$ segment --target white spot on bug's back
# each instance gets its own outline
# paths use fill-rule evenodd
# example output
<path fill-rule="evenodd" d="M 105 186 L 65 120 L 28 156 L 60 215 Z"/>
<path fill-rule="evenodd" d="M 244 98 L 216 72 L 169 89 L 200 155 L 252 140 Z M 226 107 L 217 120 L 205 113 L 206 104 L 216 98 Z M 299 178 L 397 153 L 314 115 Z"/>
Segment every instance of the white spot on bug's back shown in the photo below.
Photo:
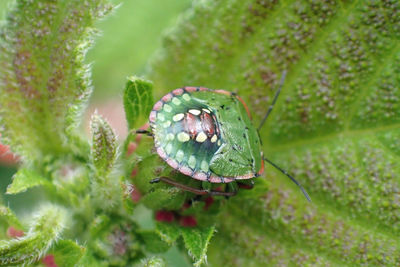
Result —
<path fill-rule="evenodd" d="M 210 110 L 203 108 L 202 110 L 207 113 L 210 114 L 212 112 Z"/>
<path fill-rule="evenodd" d="M 175 105 L 179 106 L 181 103 L 181 101 L 176 97 L 175 96 L 172 100 L 172 103 Z"/>
<path fill-rule="evenodd" d="M 190 168 L 195 169 L 196 165 L 196 160 L 195 156 L 191 155 L 189 158 L 188 163 L 189 167 L 192 167 Z"/>
<path fill-rule="evenodd" d="M 191 99 L 191 97 L 187 94 L 183 94 L 182 97 L 185 101 L 190 101 Z"/>
<path fill-rule="evenodd" d="M 168 133 L 166 137 L 167 140 L 170 141 L 174 140 L 175 137 L 174 134 L 170 133 Z"/>
<path fill-rule="evenodd" d="M 186 133 L 185 132 L 181 132 L 177 135 L 177 139 L 181 142 L 186 142 L 190 140 L 190 136 Z"/>
<path fill-rule="evenodd" d="M 184 114 L 182 113 L 180 113 L 175 115 L 174 114 L 173 119 L 176 123 L 177 122 L 183 119 L 184 118 Z"/>
<path fill-rule="evenodd" d="M 165 118 L 164 114 L 160 113 L 158 113 L 157 116 L 158 120 L 163 121 L 165 120 Z"/>
<path fill-rule="evenodd" d="M 170 105 L 166 104 L 164 104 L 163 109 L 167 112 L 171 112 L 172 111 L 172 107 Z"/>
<path fill-rule="evenodd" d="M 171 143 L 169 143 L 166 147 L 165 151 L 166 151 L 167 154 L 171 154 L 172 150 L 172 148 L 173 148 Z"/>
<path fill-rule="evenodd" d="M 164 122 L 163 125 L 164 128 L 167 128 L 171 126 L 171 121 L 167 120 L 169 121 Z"/>
<path fill-rule="evenodd" d="M 179 163 L 182 162 L 182 161 L 184 157 L 184 152 L 182 150 L 178 150 L 176 155 L 175 157 L 176 159 Z"/>
<path fill-rule="evenodd" d="M 207 141 L 207 136 L 204 132 L 200 132 L 196 137 L 196 141 L 201 143 L 205 141 L 206 139 Z"/>
<path fill-rule="evenodd" d="M 211 142 L 214 143 L 217 141 L 217 135 L 214 134 L 212 138 L 211 137 Z"/>
<path fill-rule="evenodd" d="M 192 114 L 197 116 L 201 114 L 201 111 L 196 109 L 191 109 L 187 111 Z"/>
<path fill-rule="evenodd" d="M 200 166 L 202 171 L 204 172 L 208 172 L 209 171 L 209 167 L 208 163 L 204 160 L 201 162 L 201 166 Z"/>
<path fill-rule="evenodd" d="M 219 140 L 218 140 L 217 145 L 220 146 L 221 145 L 221 141 Z"/>

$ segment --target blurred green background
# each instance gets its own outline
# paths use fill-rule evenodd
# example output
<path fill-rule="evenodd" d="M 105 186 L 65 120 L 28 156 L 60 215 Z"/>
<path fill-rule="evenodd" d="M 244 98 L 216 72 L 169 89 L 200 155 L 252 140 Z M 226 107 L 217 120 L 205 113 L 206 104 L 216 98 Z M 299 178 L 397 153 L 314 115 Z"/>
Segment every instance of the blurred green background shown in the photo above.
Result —
<path fill-rule="evenodd" d="M 116 102 L 122 104 L 121 96 L 127 76 L 135 75 L 143 75 L 148 61 L 159 47 L 164 33 L 175 24 L 180 14 L 190 7 L 192 0 L 113 0 L 114 4 L 121 5 L 114 12 L 98 23 L 97 27 L 101 32 L 96 38 L 94 47 L 87 53 L 87 62 L 91 64 L 94 92 L 91 100 L 98 107 L 108 100 L 117 98 Z M 39 188 L 24 193 L 24 198 L 20 195 L 14 196 L 5 195 L 6 187 L 11 182 L 11 178 L 15 171 L 14 167 L 6 166 L 0 162 L 0 190 L 5 202 L 21 216 L 41 201 L 41 192 Z M 176 248 L 172 248 L 165 256 L 170 266 L 190 266 L 187 260 L 180 254 Z M 14 0 L 0 0 L 0 21 L 4 20 L 7 12 Z M 138 211 L 144 215 L 140 224 L 148 226 L 152 216 L 144 211 Z"/>

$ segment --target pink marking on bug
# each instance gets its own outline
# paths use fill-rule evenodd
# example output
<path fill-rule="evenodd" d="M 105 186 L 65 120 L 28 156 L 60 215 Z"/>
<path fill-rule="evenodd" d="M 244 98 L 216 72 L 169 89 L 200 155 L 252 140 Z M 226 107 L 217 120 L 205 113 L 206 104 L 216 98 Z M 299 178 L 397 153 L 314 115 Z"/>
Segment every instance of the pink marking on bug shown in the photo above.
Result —
<path fill-rule="evenodd" d="M 190 176 L 191 176 L 192 172 L 192 171 L 189 167 L 185 166 L 181 166 L 179 170 L 179 171 L 185 175 Z"/>
<path fill-rule="evenodd" d="M 172 93 L 177 96 L 178 95 L 179 95 L 183 94 L 184 90 L 180 88 L 173 90 Z"/>
<path fill-rule="evenodd" d="M 195 87 L 185 87 L 185 90 L 189 92 L 193 92 L 197 90 L 197 88 Z"/>
<path fill-rule="evenodd" d="M 204 87 L 200 87 L 199 90 L 200 91 L 208 91 L 209 89 Z"/>
<path fill-rule="evenodd" d="M 157 152 L 161 158 L 165 160 L 167 157 L 167 156 L 164 150 L 162 149 L 164 148 L 158 147 L 157 150 Z"/>
<path fill-rule="evenodd" d="M 261 153 L 261 160 L 262 158 L 261 162 L 261 166 L 259 172 L 256 174 L 259 176 L 263 174 L 264 172 L 264 166 L 263 153 Z"/>
<path fill-rule="evenodd" d="M 201 172 L 197 172 L 195 173 L 194 173 L 192 177 L 198 180 L 205 181 L 207 180 L 207 175 L 205 173 Z"/>
<path fill-rule="evenodd" d="M 187 132 L 190 136 L 193 140 L 197 133 L 197 117 L 190 113 L 186 113 L 185 116 L 183 124 L 185 132 Z"/>
<path fill-rule="evenodd" d="M 210 139 L 213 135 L 214 135 L 216 126 L 215 123 L 212 118 L 208 113 L 204 112 L 201 115 L 201 123 L 202 129 L 206 134 Z"/>
<path fill-rule="evenodd" d="M 154 105 L 153 110 L 159 111 L 159 109 L 160 111 L 163 105 L 163 102 L 161 101 L 159 101 Z"/>
<path fill-rule="evenodd" d="M 250 119 L 252 119 L 252 117 L 248 108 L 248 107 L 242 98 L 236 95 L 236 98 L 241 102 L 245 109 Z"/>
<path fill-rule="evenodd" d="M 168 102 L 172 99 L 173 95 L 170 93 L 167 94 L 162 97 L 162 99 L 164 102 Z"/>
<path fill-rule="evenodd" d="M 177 169 L 179 165 L 178 166 L 178 162 L 171 158 L 167 158 L 169 159 L 166 159 L 167 164 L 171 166 L 172 168 Z"/>
<path fill-rule="evenodd" d="M 232 95 L 232 93 L 228 91 L 220 89 L 216 90 L 214 90 L 214 92 L 227 95 L 230 96 Z"/>
<path fill-rule="evenodd" d="M 243 175 L 232 178 L 235 180 L 248 179 L 250 179 L 256 177 L 256 174 L 254 173 L 250 173 Z"/>
<path fill-rule="evenodd" d="M 149 121 L 153 123 L 155 123 L 156 117 L 157 112 L 153 110 L 153 112 L 152 110 L 149 117 Z"/>

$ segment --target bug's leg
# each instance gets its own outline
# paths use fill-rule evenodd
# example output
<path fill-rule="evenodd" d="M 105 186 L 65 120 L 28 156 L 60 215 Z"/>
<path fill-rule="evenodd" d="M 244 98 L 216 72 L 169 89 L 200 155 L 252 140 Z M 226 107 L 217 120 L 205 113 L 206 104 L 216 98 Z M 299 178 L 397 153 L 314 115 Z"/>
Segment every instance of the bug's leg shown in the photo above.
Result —
<path fill-rule="evenodd" d="M 153 136 L 153 133 L 149 132 L 151 131 L 140 129 L 137 130 L 133 132 L 137 134 L 146 134 L 148 136 Z"/>
<path fill-rule="evenodd" d="M 249 190 L 253 189 L 254 185 L 254 181 L 252 179 L 250 180 L 243 180 L 237 181 L 238 183 L 239 188 Z"/>
<path fill-rule="evenodd" d="M 235 192 L 224 192 L 208 190 L 194 188 L 177 182 L 169 178 L 165 177 L 159 177 L 150 181 L 150 183 L 157 183 L 161 181 L 165 183 L 179 188 L 185 191 L 187 191 L 198 195 L 202 195 L 221 196 L 233 196 L 237 193 Z"/>
<path fill-rule="evenodd" d="M 289 173 L 278 166 L 274 163 L 272 162 L 268 159 L 264 157 L 263 160 L 265 161 L 274 167 L 289 178 L 298 186 L 303 193 L 306 198 L 310 203 L 311 201 L 311 199 L 307 192 L 305 190 L 298 181 L 293 178 Z"/>
<path fill-rule="evenodd" d="M 225 193 L 229 193 L 235 195 L 236 195 L 239 189 L 238 185 L 236 181 L 232 181 L 234 182 L 231 182 L 227 184 L 226 185 L 225 189 Z M 227 200 L 231 195 L 228 195 L 230 196 L 226 196 Z"/>
<path fill-rule="evenodd" d="M 260 131 L 265 122 L 270 114 L 277 100 L 283 85 L 284 81 L 286 77 L 286 70 L 284 70 L 281 78 L 279 87 L 277 91 L 271 104 L 268 109 L 257 130 Z"/>

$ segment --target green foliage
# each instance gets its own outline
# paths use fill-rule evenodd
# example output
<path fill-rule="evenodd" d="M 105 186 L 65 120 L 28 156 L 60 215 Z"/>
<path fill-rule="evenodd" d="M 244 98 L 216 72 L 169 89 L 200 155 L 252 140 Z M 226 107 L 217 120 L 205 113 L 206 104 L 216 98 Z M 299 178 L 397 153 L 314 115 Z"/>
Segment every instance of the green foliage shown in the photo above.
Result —
<path fill-rule="evenodd" d="M 153 90 L 153 86 L 152 82 L 136 77 L 129 77 L 124 93 L 124 107 L 129 130 L 131 130 L 137 127 L 141 126 L 148 120 L 148 116 L 153 106 L 153 96 L 152 94 Z"/>
<path fill-rule="evenodd" d="M 219 216 L 215 243 L 211 242 L 210 261 L 213 266 L 247 266 L 304 265 L 327 266 L 384 265 L 391 266 L 399 264 L 399 237 L 400 226 L 398 142 L 399 130 L 400 68 L 399 70 L 400 50 L 399 44 L 400 6 L 398 1 L 291 1 L 228 0 L 213 1 L 198 1 L 175 30 L 164 40 L 163 49 L 153 62 L 150 76 L 155 82 L 155 87 L 164 93 L 183 85 L 198 85 L 235 91 L 244 98 L 253 113 L 256 124 L 260 121 L 277 89 L 280 77 L 285 69 L 288 73 L 280 97 L 266 125 L 260 132 L 265 155 L 295 176 L 309 192 L 314 202 L 310 205 L 296 188 L 284 176 L 267 166 L 265 176 L 269 181 L 256 184 L 257 193 L 243 192 L 230 200 Z"/>
<path fill-rule="evenodd" d="M 206 253 L 211 239 L 215 231 L 215 227 L 210 227 L 202 229 L 194 229 L 182 228 L 182 235 L 186 248 L 188 249 L 189 255 L 191 255 L 195 261 L 194 266 L 200 266 L 206 262 L 207 257 Z"/>
<path fill-rule="evenodd" d="M 101 205 L 101 207 L 107 209 L 115 206 L 119 201 L 121 196 L 120 187 L 118 183 L 117 176 L 111 172 L 116 161 L 117 153 L 117 147 L 115 134 L 106 121 L 100 116 L 95 113 L 92 117 L 91 124 L 92 139 L 91 158 L 95 171 L 91 179 L 92 185 L 92 192 L 93 196 Z"/>
<path fill-rule="evenodd" d="M 53 255 L 55 259 L 55 263 L 59 266 L 71 267 L 76 265 L 82 257 L 84 252 L 84 248 L 80 246 L 76 243 L 70 240 L 59 240 L 61 241 L 57 242 L 55 246 L 49 251 L 50 255 Z"/>
<path fill-rule="evenodd" d="M 46 206 L 41 209 L 38 214 L 31 219 L 32 221 L 31 226 L 27 234 L 21 238 L 17 239 L 13 239 L 8 241 L 4 240 L 0 241 L 0 264 L 5 265 L 11 265 L 27 263 L 31 263 L 40 259 L 57 239 L 65 226 L 66 216 L 66 211 L 57 206 Z"/>
<path fill-rule="evenodd" d="M 169 244 L 173 244 L 181 235 L 189 255 L 193 258 L 194 262 L 194 266 L 200 266 L 204 263 L 206 263 L 207 256 L 206 253 L 211 239 L 215 231 L 215 226 L 199 228 L 186 228 L 178 226 L 174 224 L 161 223 L 157 223 L 157 232 L 163 240 Z"/>
<path fill-rule="evenodd" d="M 284 69 L 288 74 L 280 98 L 265 128 L 261 130 L 264 154 L 294 175 L 308 190 L 314 201 L 309 205 L 294 184 L 267 165 L 265 179 L 257 178 L 254 190 L 241 190 L 238 195 L 227 200 L 221 197 L 196 196 L 165 184 L 149 184 L 152 178 L 166 176 L 186 185 L 201 188 L 200 182 L 177 173 L 152 152 L 153 143 L 150 137 L 130 134 L 120 156 L 114 131 L 100 115 L 93 115 L 91 123 L 92 141 L 88 142 L 77 133 L 79 119 L 91 90 L 87 67 L 83 63 L 84 54 L 92 41 L 93 23 L 111 9 L 105 0 L 74 1 L 58 0 L 19 0 L 1 30 L 0 51 L 0 111 L 4 133 L 13 149 L 22 155 L 22 165 L 7 193 L 15 194 L 41 184 L 49 204 L 39 209 L 27 225 L 8 208 L 0 207 L 0 252 L 0 264 L 35 264 L 46 254 L 52 256 L 58 266 L 165 266 L 161 256 L 152 257 L 175 245 L 189 254 L 196 266 L 205 264 L 207 248 L 211 266 L 313 265 L 317 266 L 398 265 L 400 224 L 399 185 L 399 115 L 400 50 L 399 43 L 400 7 L 397 1 L 309 1 L 211 0 L 197 1 L 175 29 L 166 38 L 161 51 L 152 63 L 151 76 L 160 95 L 183 85 L 198 85 L 235 91 L 249 103 L 256 122 L 261 119 L 272 99 Z M 139 78 L 130 78 L 125 89 L 124 105 L 130 130 L 141 126 L 152 107 L 152 83 Z M 141 216 L 137 204 L 143 204 L 154 212 L 156 222 L 139 223 Z M 26 231 L 21 238 L 5 237 L 11 227 Z M 209 190 L 224 189 L 223 185 L 209 185 Z"/>
<path fill-rule="evenodd" d="M 84 55 L 92 40 L 93 29 L 92 25 L 95 19 L 101 17 L 110 10 L 111 6 L 107 5 L 105 0 L 75 1 L 32 1 L 22 0 L 16 2 L 14 11 L 7 15 L 7 23 L 0 31 L 0 113 L 4 129 L 2 133 L 11 145 L 12 149 L 32 161 L 39 160 L 45 155 L 62 153 L 70 148 L 65 144 L 67 140 L 66 131 L 74 121 L 72 113 L 77 114 L 75 105 L 81 105 L 83 101 L 91 90 L 87 66 L 83 63 Z"/>
<path fill-rule="evenodd" d="M 166 265 L 163 259 L 156 257 L 152 257 L 152 258 L 144 260 L 142 263 L 142 266 L 145 267 L 165 267 Z"/>
<path fill-rule="evenodd" d="M 45 185 L 51 185 L 51 183 L 39 174 L 36 172 L 32 170 L 24 168 L 20 168 L 17 172 L 13 177 L 13 183 L 8 186 L 6 194 L 15 194 L 19 193 L 24 192 L 28 189 L 36 186 Z"/>

